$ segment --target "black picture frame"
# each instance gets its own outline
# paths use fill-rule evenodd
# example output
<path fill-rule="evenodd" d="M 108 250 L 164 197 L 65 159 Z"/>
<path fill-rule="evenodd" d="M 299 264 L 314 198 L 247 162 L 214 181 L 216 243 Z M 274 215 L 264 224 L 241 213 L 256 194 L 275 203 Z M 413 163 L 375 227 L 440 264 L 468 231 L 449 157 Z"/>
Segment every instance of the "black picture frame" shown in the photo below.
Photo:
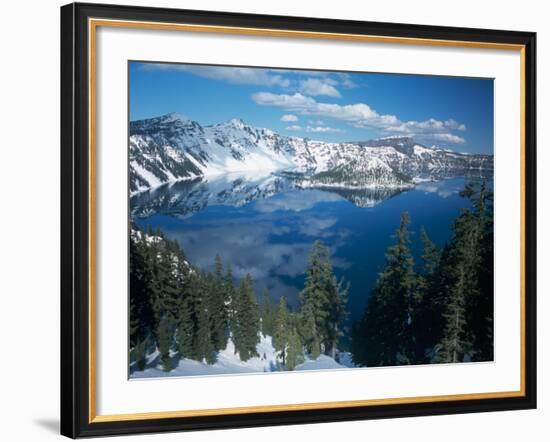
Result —
<path fill-rule="evenodd" d="M 433 415 L 536 408 L 536 33 L 523 32 L 324 19 L 158 8 L 72 3 L 61 8 L 61 389 L 61 434 L 72 438 L 124 434 L 229 428 Z M 273 29 L 325 33 L 348 34 L 451 41 L 522 45 L 524 54 L 524 278 L 524 396 L 360 406 L 288 411 L 256 412 L 210 416 L 151 418 L 102 422 L 91 419 L 90 376 L 90 319 L 89 288 L 90 276 L 89 207 L 90 195 L 88 141 L 91 135 L 89 125 L 89 31 L 88 18 L 171 23 L 180 23 L 262 29 Z"/>

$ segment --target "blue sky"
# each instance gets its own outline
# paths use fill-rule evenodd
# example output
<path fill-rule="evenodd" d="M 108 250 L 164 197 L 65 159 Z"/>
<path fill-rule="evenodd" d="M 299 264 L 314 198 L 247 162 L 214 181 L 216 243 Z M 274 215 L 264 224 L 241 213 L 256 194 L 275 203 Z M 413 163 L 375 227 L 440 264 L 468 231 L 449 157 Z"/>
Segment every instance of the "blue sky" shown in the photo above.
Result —
<path fill-rule="evenodd" d="M 335 142 L 364 140 L 387 136 L 409 136 L 427 145 L 436 145 L 462 152 L 493 153 L 493 80 L 451 77 L 295 70 L 233 67 L 225 66 L 129 62 L 130 120 L 136 120 L 177 112 L 204 125 L 220 123 L 233 118 L 241 118 L 252 126 L 269 128 L 281 134 Z"/>

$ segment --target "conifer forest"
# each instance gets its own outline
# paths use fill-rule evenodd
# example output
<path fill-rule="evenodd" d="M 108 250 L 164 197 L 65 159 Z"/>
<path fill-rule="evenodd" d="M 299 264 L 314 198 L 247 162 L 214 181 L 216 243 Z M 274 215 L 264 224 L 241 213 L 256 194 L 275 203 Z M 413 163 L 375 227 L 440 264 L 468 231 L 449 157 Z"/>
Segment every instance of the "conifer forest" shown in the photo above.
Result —
<path fill-rule="evenodd" d="M 283 371 L 489 361 L 493 360 L 493 193 L 486 181 L 466 181 L 459 194 L 464 206 L 454 215 L 446 242 L 437 245 L 424 228 L 411 230 L 412 215 L 405 209 L 391 221 L 397 228 L 390 237 L 373 285 L 360 294 L 364 308 L 352 316 L 348 300 L 354 282 L 339 275 L 339 265 L 323 235 L 311 240 L 297 298 L 265 287 L 258 289 L 258 282 L 251 273 L 235 275 L 231 260 L 220 250 L 212 255 L 208 269 L 195 264 L 178 241 L 157 228 L 131 221 L 129 248 L 129 368 L 131 377 L 155 368 L 167 375 L 206 374 L 257 371 Z M 352 264 L 367 269 L 373 264 L 366 261 Z"/>

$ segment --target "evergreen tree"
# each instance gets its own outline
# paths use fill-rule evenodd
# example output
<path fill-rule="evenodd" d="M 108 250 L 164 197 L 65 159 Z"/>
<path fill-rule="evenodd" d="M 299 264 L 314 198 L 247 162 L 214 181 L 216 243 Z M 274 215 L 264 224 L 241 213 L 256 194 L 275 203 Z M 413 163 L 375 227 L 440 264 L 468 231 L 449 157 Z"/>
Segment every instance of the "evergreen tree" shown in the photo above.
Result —
<path fill-rule="evenodd" d="M 160 359 L 163 370 L 168 372 L 168 371 L 172 370 L 172 361 L 170 355 L 170 351 L 172 346 L 174 329 L 173 320 L 167 316 L 164 316 L 159 322 L 157 333 L 157 338 L 158 348 L 160 355 Z"/>
<path fill-rule="evenodd" d="M 337 282 L 335 277 L 333 274 L 329 295 L 329 315 L 327 319 L 327 324 L 325 348 L 328 354 L 335 360 L 337 356 L 336 353 L 338 341 L 343 334 L 343 328 L 345 319 L 347 315 L 346 307 L 348 298 L 349 284 L 345 284 L 343 280 Z"/>
<path fill-rule="evenodd" d="M 422 264 L 418 278 L 418 284 L 413 301 L 412 327 L 414 339 L 415 354 L 412 362 L 417 363 L 429 363 L 432 356 L 433 349 L 442 333 L 444 322 L 443 317 L 444 309 L 444 305 L 441 293 L 439 269 L 441 256 L 441 252 L 429 237 L 424 228 L 422 228 L 420 237 L 423 245 Z"/>
<path fill-rule="evenodd" d="M 162 319 L 165 318 L 173 323 L 177 322 L 176 320 L 181 302 L 187 283 L 187 278 L 188 270 L 185 266 L 185 258 L 177 243 L 162 239 L 159 232 L 156 237 L 161 239 L 154 245 L 150 246 L 153 257 L 153 269 L 152 288 L 151 292 L 153 303 L 153 309 L 156 321 L 156 339 L 159 340 L 159 336 Z"/>
<path fill-rule="evenodd" d="M 436 349 L 435 362 L 460 362 L 467 358 L 477 360 L 492 360 L 492 319 L 493 315 L 492 256 L 492 195 L 484 182 L 478 189 L 473 183 L 466 186 L 460 195 L 472 201 L 472 209 L 463 209 L 453 226 L 453 237 L 442 260 L 441 268 L 447 279 L 445 307 L 445 326 L 442 338 Z"/>
<path fill-rule="evenodd" d="M 307 351 L 313 354 L 317 354 L 317 344 L 321 346 L 320 350 L 328 354 L 335 352 L 336 343 L 341 331 L 341 326 L 345 316 L 345 299 L 348 289 L 342 289 L 334 276 L 328 248 L 319 240 L 314 243 L 310 256 L 308 268 L 306 272 L 306 279 L 305 286 L 300 295 L 302 309 L 307 326 L 302 327 L 302 335 L 304 339 Z"/>
<path fill-rule="evenodd" d="M 262 306 L 261 313 L 262 333 L 264 336 L 273 336 L 274 330 L 274 313 L 270 302 L 269 291 L 266 286 L 264 289 Z"/>
<path fill-rule="evenodd" d="M 291 326 L 288 336 L 286 364 L 286 368 L 289 370 L 294 370 L 296 366 L 304 362 L 304 356 L 303 345 L 299 334 L 297 331 L 295 326 Z"/>
<path fill-rule="evenodd" d="M 422 264 L 423 264 L 422 274 L 425 280 L 429 280 L 429 279 L 434 277 L 437 271 L 439 264 L 440 257 L 440 253 L 437 247 L 429 237 L 425 229 L 422 226 L 421 233 L 421 239 L 423 246 Z"/>
<path fill-rule="evenodd" d="M 197 316 L 197 330 L 194 343 L 194 350 L 198 360 L 200 361 L 204 360 L 207 364 L 213 364 L 216 360 L 214 346 L 212 340 L 209 313 L 205 305 L 202 303 L 198 305 Z"/>
<path fill-rule="evenodd" d="M 260 330 L 259 311 L 253 288 L 251 275 L 247 274 L 243 279 L 236 294 L 235 298 L 233 314 L 234 318 L 233 322 L 234 326 L 233 333 L 235 348 L 238 353 L 241 360 L 246 361 L 252 357 L 257 356 L 256 347 L 260 340 L 259 337 Z"/>
<path fill-rule="evenodd" d="M 476 361 L 490 361 L 494 359 L 493 324 L 494 298 L 494 240 L 493 217 L 493 193 L 489 188 L 486 182 L 483 182 L 470 198 L 474 200 L 473 206 L 479 228 L 479 269 L 477 277 L 479 288 L 479 295 L 473 299 L 469 306 L 471 314 L 469 318 L 472 323 L 472 338 L 475 350 L 472 359 Z"/>
<path fill-rule="evenodd" d="M 215 362 L 215 352 L 212 340 L 211 325 L 209 311 L 209 301 L 210 281 L 211 277 L 207 273 L 195 270 L 190 279 L 190 296 L 185 299 L 181 304 L 180 311 L 180 328 L 178 331 L 178 343 L 182 357 L 188 354 L 191 359 L 201 361 L 206 360 L 207 364 Z"/>
<path fill-rule="evenodd" d="M 181 304 L 178 317 L 178 329 L 177 334 L 178 350 L 181 357 L 192 359 L 196 357 L 194 350 L 194 338 L 196 327 L 196 322 L 194 314 L 194 308 L 191 296 L 188 296 Z"/>
<path fill-rule="evenodd" d="M 236 311 L 236 305 L 238 302 L 237 291 L 234 285 L 232 270 L 231 264 L 228 263 L 226 273 L 223 279 L 224 295 L 226 302 L 226 311 L 229 331 L 229 335 L 231 335 L 234 342 L 234 332 L 237 327 L 235 309 Z"/>
<path fill-rule="evenodd" d="M 311 358 L 315 360 L 321 355 L 321 343 L 320 338 L 317 332 L 317 328 L 312 304 L 306 303 L 302 308 L 300 313 L 301 319 L 300 333 L 302 341 L 305 345 L 305 347 Z"/>
<path fill-rule="evenodd" d="M 405 212 L 401 216 L 400 224 L 395 235 L 396 243 L 388 248 L 386 252 L 386 264 L 384 269 L 379 275 L 375 286 L 371 293 L 364 316 L 361 321 L 360 326 L 359 338 L 361 342 L 354 345 L 365 346 L 366 350 L 363 354 L 359 353 L 354 355 L 354 360 L 358 365 L 377 366 L 395 365 L 412 363 L 414 359 L 414 351 L 412 331 L 412 311 L 414 292 L 416 288 L 416 275 L 414 271 L 414 263 L 409 246 L 410 242 L 408 228 L 410 221 L 409 215 Z"/>
<path fill-rule="evenodd" d="M 130 292 L 130 313 L 129 317 L 130 325 L 130 349 L 131 357 L 135 360 L 138 369 L 141 370 L 145 367 L 145 358 L 149 342 L 149 338 L 155 326 L 154 314 L 151 300 L 152 280 L 153 276 L 152 263 L 146 241 L 142 232 L 136 231 L 132 233 L 130 241 L 130 274 L 129 278 Z"/>
<path fill-rule="evenodd" d="M 278 351 L 282 360 L 283 365 L 287 364 L 286 363 L 286 357 L 288 341 L 289 313 L 287 307 L 285 298 L 281 296 L 276 316 L 273 337 L 273 345 L 276 351 Z"/>
<path fill-rule="evenodd" d="M 216 351 L 226 348 L 228 336 L 228 307 L 227 292 L 223 275 L 223 268 L 220 256 L 216 254 L 215 265 L 215 272 L 209 279 L 210 288 L 208 292 L 208 303 L 207 307 L 210 313 L 211 333 L 212 343 Z"/>

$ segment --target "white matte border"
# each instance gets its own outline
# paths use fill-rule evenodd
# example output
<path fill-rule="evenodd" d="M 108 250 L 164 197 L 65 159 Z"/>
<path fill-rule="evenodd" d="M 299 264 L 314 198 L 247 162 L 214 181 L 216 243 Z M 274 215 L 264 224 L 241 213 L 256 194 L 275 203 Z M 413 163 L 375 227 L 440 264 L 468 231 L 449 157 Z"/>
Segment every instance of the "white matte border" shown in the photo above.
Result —
<path fill-rule="evenodd" d="M 97 111 L 96 124 L 97 194 L 96 357 L 96 413 L 100 415 L 272 405 L 511 391 L 520 390 L 520 86 L 520 53 L 515 51 L 319 40 L 97 27 Z M 379 72 L 428 74 L 495 78 L 495 363 L 434 365 L 283 373 L 127 380 L 127 133 L 127 60 L 140 60 Z"/>

